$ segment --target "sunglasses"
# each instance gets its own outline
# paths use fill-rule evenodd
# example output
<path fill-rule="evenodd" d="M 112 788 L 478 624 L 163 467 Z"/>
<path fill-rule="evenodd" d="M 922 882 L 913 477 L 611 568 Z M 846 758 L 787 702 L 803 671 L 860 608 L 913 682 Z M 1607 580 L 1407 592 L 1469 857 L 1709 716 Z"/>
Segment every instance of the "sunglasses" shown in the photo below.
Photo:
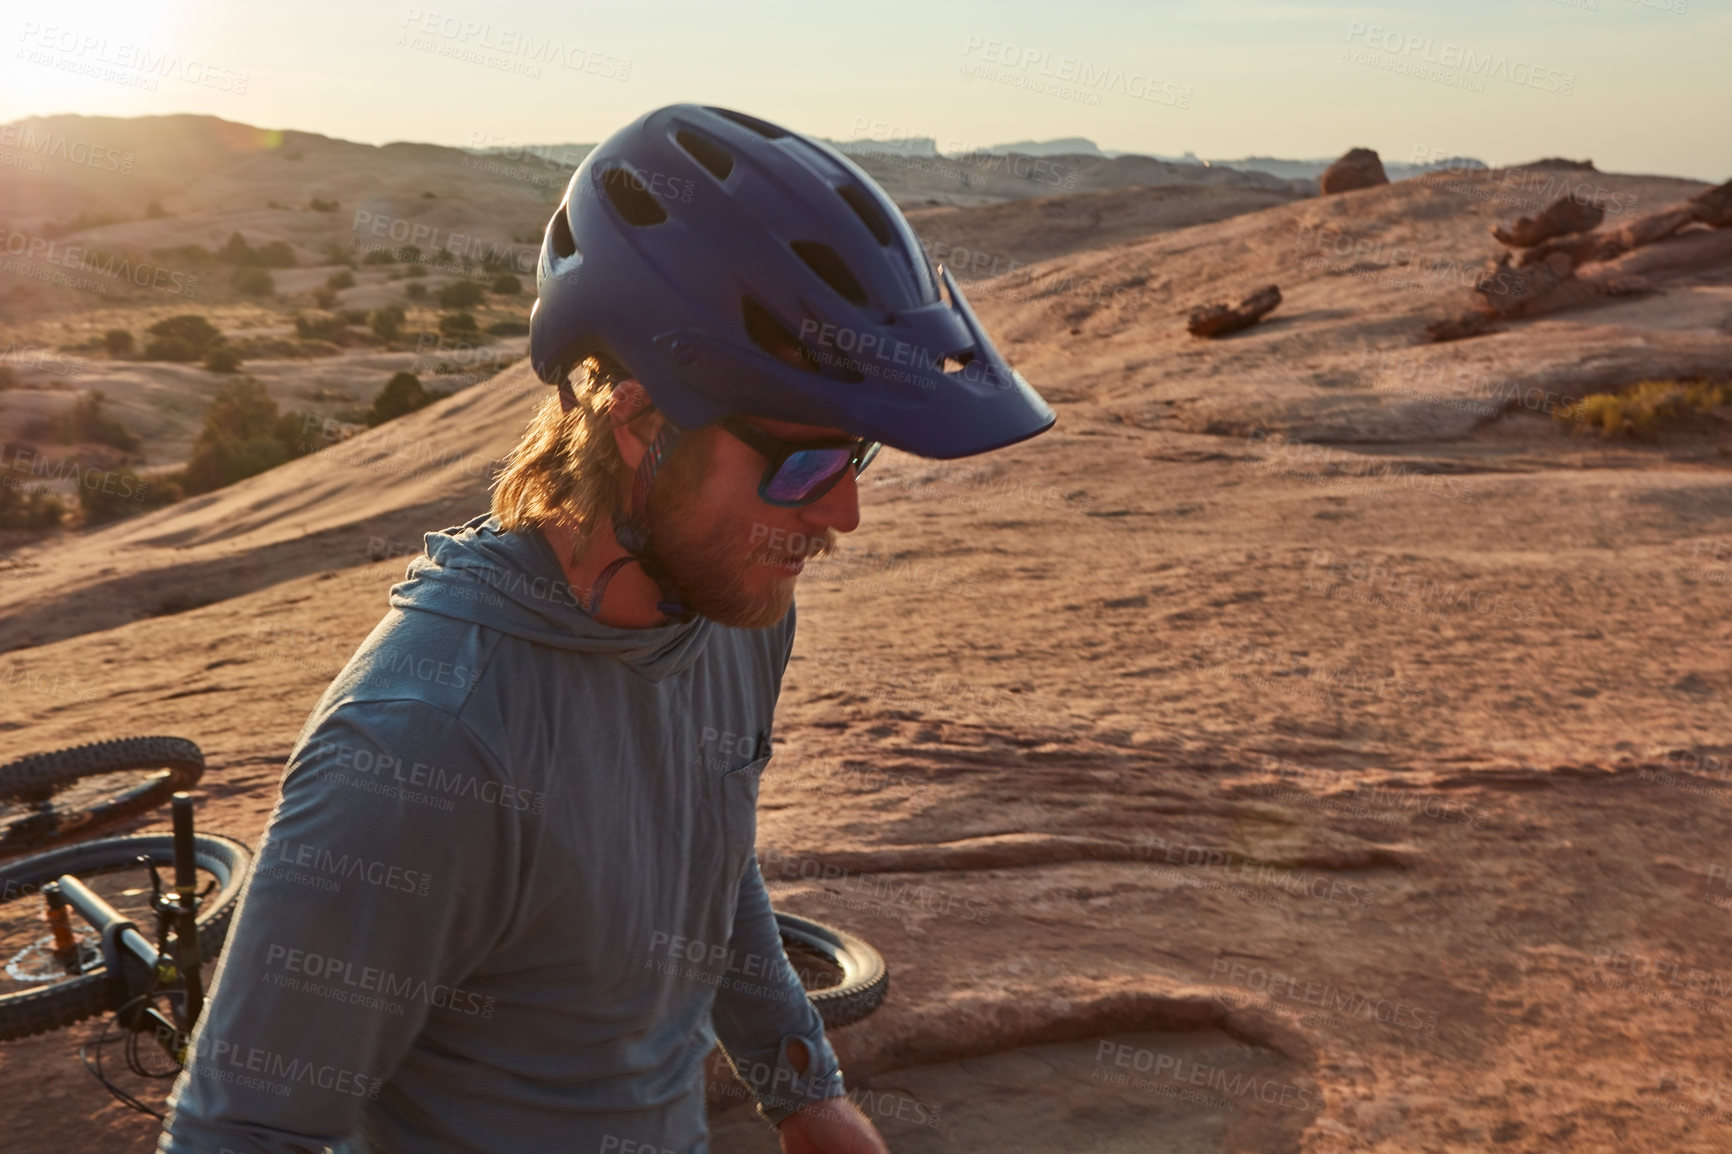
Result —
<path fill-rule="evenodd" d="M 750 424 L 743 417 L 732 415 L 717 422 L 727 431 L 765 457 L 769 463 L 758 488 L 759 497 L 769 504 L 781 507 L 801 507 L 819 500 L 838 482 L 849 467 L 857 477 L 880 451 L 881 442 L 862 439 L 799 443 L 783 441 Z"/>

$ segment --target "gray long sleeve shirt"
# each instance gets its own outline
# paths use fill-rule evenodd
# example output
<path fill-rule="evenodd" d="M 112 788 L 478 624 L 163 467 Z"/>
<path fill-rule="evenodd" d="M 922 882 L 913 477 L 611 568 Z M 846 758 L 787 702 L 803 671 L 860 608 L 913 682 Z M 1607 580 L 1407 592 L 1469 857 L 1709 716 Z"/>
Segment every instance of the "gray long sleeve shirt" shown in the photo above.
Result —
<path fill-rule="evenodd" d="M 706 1151 L 703 1059 L 718 1038 L 773 1122 L 801 1104 L 845 1092 L 833 1049 L 782 948 L 754 851 L 756 791 L 795 626 L 794 612 L 768 630 L 733 630 L 702 618 L 640 631 L 605 627 L 580 611 L 554 554 L 539 533 L 505 533 L 487 515 L 435 534 L 390 594 L 391 607 L 321 698 L 296 741 L 184 1072 L 175 1086 L 162 1154 L 282 1154 L 331 1148 L 344 1154 Z M 811 1056 L 803 1075 L 788 1060 L 795 1037 Z"/>

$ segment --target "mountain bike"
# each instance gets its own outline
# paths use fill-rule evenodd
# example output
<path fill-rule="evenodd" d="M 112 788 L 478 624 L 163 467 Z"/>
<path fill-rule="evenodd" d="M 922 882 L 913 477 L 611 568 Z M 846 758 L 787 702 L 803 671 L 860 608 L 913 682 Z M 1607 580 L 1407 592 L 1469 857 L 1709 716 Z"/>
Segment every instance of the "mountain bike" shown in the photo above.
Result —
<path fill-rule="evenodd" d="M 83 837 L 104 826 L 156 808 L 172 794 L 193 787 L 206 769 L 202 752 L 195 742 L 172 736 L 146 736 L 91 743 L 47 753 L 32 754 L 0 766 L 0 857 L 42 849 Z"/>

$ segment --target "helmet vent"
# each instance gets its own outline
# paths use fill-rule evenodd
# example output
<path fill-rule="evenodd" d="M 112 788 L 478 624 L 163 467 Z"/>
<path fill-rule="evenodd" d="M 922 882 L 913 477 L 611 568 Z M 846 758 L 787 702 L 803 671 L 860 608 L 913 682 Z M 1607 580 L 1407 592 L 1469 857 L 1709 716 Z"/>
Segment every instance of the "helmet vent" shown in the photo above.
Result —
<path fill-rule="evenodd" d="M 734 165 L 733 157 L 724 148 L 705 137 L 686 129 L 682 129 L 676 133 L 676 140 L 684 149 L 719 181 L 726 181 Z"/>
<path fill-rule="evenodd" d="M 829 246 L 814 241 L 796 241 L 791 244 L 792 249 L 821 279 L 846 300 L 858 306 L 865 306 L 868 301 L 864 290 L 839 253 Z"/>
<path fill-rule="evenodd" d="M 866 226 L 881 246 L 889 246 L 893 234 L 889 223 L 879 207 L 863 189 L 855 185 L 845 185 L 837 189 L 839 194 Z"/>
<path fill-rule="evenodd" d="M 744 325 L 748 337 L 755 345 L 768 354 L 795 368 L 814 373 L 819 371 L 816 357 L 811 350 L 802 345 L 771 312 L 749 297 L 742 297 L 742 306 Z"/>
<path fill-rule="evenodd" d="M 562 203 L 550 220 L 547 230 L 552 250 L 559 259 L 568 259 L 577 254 L 577 247 L 569 223 L 566 210 L 566 205 Z"/>
<path fill-rule="evenodd" d="M 963 371 L 975 359 L 975 349 L 968 349 L 950 354 L 938 360 L 935 366 L 945 373 L 954 375 Z"/>
<path fill-rule="evenodd" d="M 788 135 L 786 131 L 773 124 L 748 115 L 719 107 L 707 106 L 707 110 L 734 122 L 750 130 L 767 139 L 780 139 Z"/>
<path fill-rule="evenodd" d="M 638 176 L 628 168 L 616 167 L 603 173 L 601 178 L 603 190 L 611 204 L 629 224 L 639 227 L 647 227 L 662 223 L 667 219 L 667 213 Z"/>

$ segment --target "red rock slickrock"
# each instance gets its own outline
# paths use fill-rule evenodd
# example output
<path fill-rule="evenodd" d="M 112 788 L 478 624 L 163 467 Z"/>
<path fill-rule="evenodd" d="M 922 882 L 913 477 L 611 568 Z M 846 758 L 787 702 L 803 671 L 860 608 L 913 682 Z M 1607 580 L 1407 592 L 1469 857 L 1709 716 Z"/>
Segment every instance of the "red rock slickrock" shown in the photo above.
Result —
<path fill-rule="evenodd" d="M 1277 285 L 1269 285 L 1245 298 L 1236 306 L 1221 304 L 1210 305 L 1193 311 L 1189 317 L 1188 330 L 1192 335 L 1207 338 L 1219 337 L 1251 327 L 1281 303 L 1282 297 Z"/>
<path fill-rule="evenodd" d="M 1379 155 L 1375 150 L 1363 148 L 1353 148 L 1328 167 L 1320 178 L 1321 192 L 1325 195 L 1346 192 L 1388 184 L 1389 180 L 1381 163 Z"/>
<path fill-rule="evenodd" d="M 1491 234 L 1501 243 L 1511 247 L 1526 248 L 1556 237 L 1585 232 L 1597 228 L 1604 218 L 1604 209 L 1595 204 L 1581 202 L 1568 195 L 1555 200 L 1535 216 L 1519 218 L 1511 227 L 1496 226 Z"/>

